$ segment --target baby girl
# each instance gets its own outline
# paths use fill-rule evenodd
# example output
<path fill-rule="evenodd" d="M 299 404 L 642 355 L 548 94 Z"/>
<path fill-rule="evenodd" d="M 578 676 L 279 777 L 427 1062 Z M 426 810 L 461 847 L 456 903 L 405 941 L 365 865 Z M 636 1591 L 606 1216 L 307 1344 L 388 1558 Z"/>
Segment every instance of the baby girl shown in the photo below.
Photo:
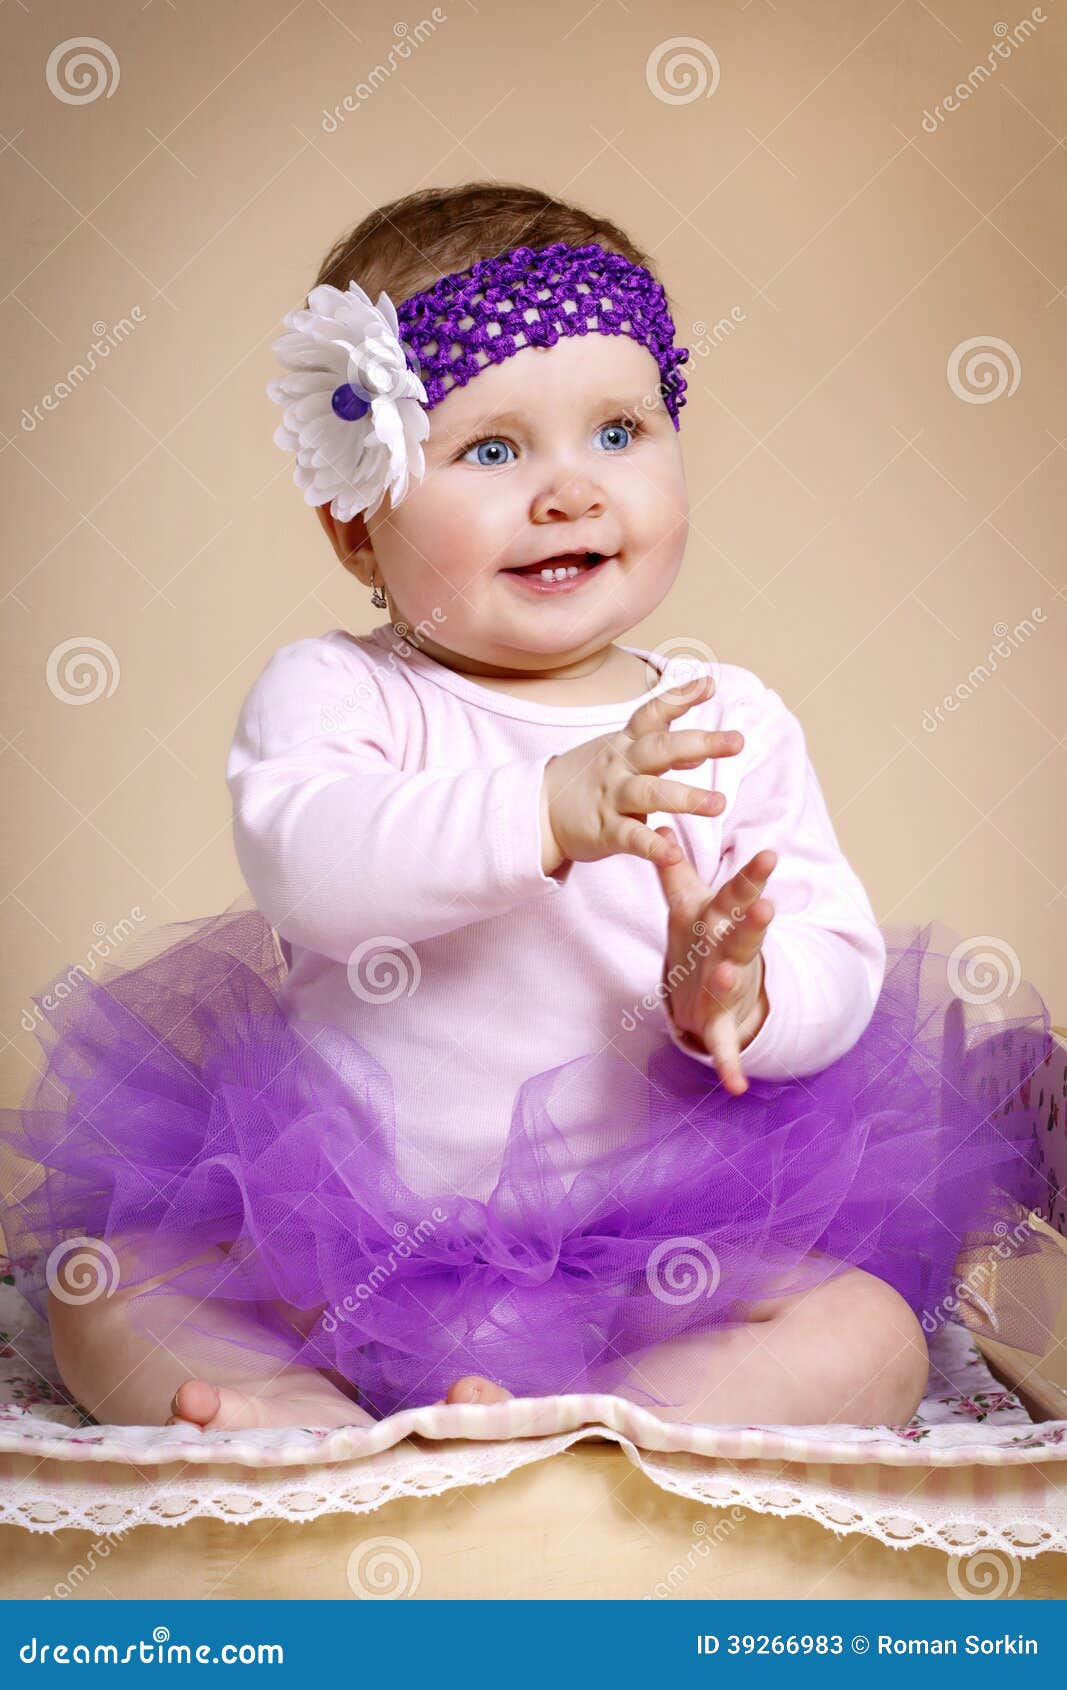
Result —
<path fill-rule="evenodd" d="M 687 672 L 626 636 L 662 605 L 684 563 L 688 508 L 679 421 L 685 388 L 667 299 L 648 259 L 616 224 L 527 188 L 474 184 L 418 193 L 374 213 L 335 246 L 279 348 L 280 444 L 296 453 L 295 477 L 343 567 L 389 617 L 365 635 L 337 627 L 275 650 L 244 700 L 228 760 L 236 852 L 256 910 L 201 923 L 152 966 L 196 1020 L 195 1091 L 154 1116 L 123 1067 L 108 1098 L 107 1205 L 65 1211 L 112 1250 L 122 1281 L 111 1296 L 78 1302 L 58 1266 L 47 1305 L 62 1379 L 99 1420 L 205 1428 L 353 1425 L 413 1405 L 609 1389 L 674 1420 L 906 1424 L 923 1396 L 929 1365 L 920 1317 L 944 1289 L 961 1243 L 1000 1216 L 989 1175 L 1007 1167 L 1024 1199 L 1027 1170 L 964 1092 L 945 1101 L 947 991 L 922 977 L 923 941 L 889 947 L 861 883 L 840 850 L 797 718 L 751 669 L 715 660 L 694 634 Z M 235 942 L 276 933 L 284 962 Z M 953 1177 L 952 1147 L 967 1132 L 975 1157 Z M 180 1047 L 175 1013 L 155 1044 Z"/>

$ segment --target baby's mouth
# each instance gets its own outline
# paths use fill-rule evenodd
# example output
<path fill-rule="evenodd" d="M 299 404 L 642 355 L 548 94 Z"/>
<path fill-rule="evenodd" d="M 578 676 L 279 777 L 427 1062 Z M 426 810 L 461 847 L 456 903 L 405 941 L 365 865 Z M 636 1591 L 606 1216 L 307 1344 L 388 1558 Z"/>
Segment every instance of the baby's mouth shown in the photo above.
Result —
<path fill-rule="evenodd" d="M 565 552 L 531 564 L 507 569 L 502 572 L 527 577 L 539 578 L 546 581 L 562 580 L 591 572 L 606 560 L 605 555 L 597 552 Z"/>

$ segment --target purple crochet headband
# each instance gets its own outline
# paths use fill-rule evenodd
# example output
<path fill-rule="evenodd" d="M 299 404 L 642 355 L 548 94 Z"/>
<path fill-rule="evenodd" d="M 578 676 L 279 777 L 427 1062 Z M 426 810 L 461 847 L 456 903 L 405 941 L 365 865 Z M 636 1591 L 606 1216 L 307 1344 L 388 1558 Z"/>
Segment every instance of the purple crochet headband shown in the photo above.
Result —
<path fill-rule="evenodd" d="M 553 346 L 562 335 L 584 335 L 589 332 L 629 335 L 649 350 L 661 369 L 661 394 L 676 430 L 687 384 L 678 372 L 690 353 L 674 344 L 675 328 L 663 288 L 648 269 L 594 243 L 576 246 L 560 241 L 537 250 L 523 245 L 448 275 L 396 306 L 401 337 L 416 357 L 429 408 L 441 402 L 454 387 L 463 386 L 490 364 L 497 364 L 528 345 Z"/>
<path fill-rule="evenodd" d="M 663 289 L 647 269 L 594 243 L 578 246 L 558 242 L 540 249 L 521 246 L 442 278 L 396 307 L 384 291 L 375 304 L 353 278 L 344 292 L 325 282 L 310 290 L 307 309 L 292 310 L 285 318 L 286 333 L 273 345 L 285 372 L 268 383 L 268 395 L 283 407 L 283 419 L 273 435 L 276 445 L 295 454 L 294 480 L 309 505 L 327 505 L 339 521 L 373 515 L 387 495 L 394 510 L 425 471 L 422 444 L 429 433 L 428 411 L 488 367 L 529 346 L 552 346 L 564 335 L 627 334 L 649 350 L 660 368 L 659 392 L 676 431 L 687 384 L 679 372 L 689 350 L 674 345 L 674 326 Z"/>

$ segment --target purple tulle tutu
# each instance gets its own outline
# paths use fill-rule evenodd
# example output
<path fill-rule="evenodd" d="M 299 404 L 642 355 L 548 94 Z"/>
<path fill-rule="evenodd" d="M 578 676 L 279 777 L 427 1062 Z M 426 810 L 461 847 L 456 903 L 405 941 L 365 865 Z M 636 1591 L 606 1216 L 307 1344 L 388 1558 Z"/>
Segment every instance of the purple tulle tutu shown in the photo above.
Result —
<path fill-rule="evenodd" d="M 0 1110 L 0 1223 L 27 1297 L 43 1315 L 59 1261 L 68 1259 L 67 1299 L 80 1267 L 87 1297 L 130 1287 L 129 1318 L 164 1341 L 181 1326 L 218 1345 L 217 1367 L 237 1353 L 320 1368 L 349 1382 L 375 1416 L 438 1400 L 461 1374 L 484 1373 L 520 1395 L 616 1390 L 638 1401 L 660 1400 L 640 1387 L 640 1358 L 662 1341 L 737 1324 L 762 1294 L 807 1288 L 853 1264 L 892 1284 L 931 1332 L 950 1317 L 1002 1342 L 1041 1352 L 1053 1313 L 1051 1273 L 1029 1274 L 1025 1301 L 1004 1280 L 1050 1242 L 1026 1220 L 1049 1201 L 1027 1090 L 1050 1049 L 1048 1012 L 1029 984 L 993 1002 L 954 990 L 952 955 L 958 938 L 943 927 L 885 929 L 888 971 L 872 1021 L 855 1047 L 819 1073 L 784 1082 L 755 1081 L 738 1097 L 664 1038 L 641 1073 L 612 1050 L 578 1059 L 603 1100 L 606 1151 L 578 1165 L 554 1118 L 554 1096 L 574 1079 L 575 1061 L 531 1076 L 516 1095 L 498 1179 L 485 1200 L 450 1191 L 418 1196 L 397 1175 L 390 1076 L 360 1043 L 330 1027 L 329 1049 L 344 1039 L 347 1059 L 335 1067 L 317 1046 L 323 1027 L 287 1018 L 278 996 L 287 971 L 273 933 L 257 910 L 235 907 L 155 931 L 156 955 L 104 969 L 61 992 L 55 983 L 40 996 L 46 1067 L 21 1108 Z"/>

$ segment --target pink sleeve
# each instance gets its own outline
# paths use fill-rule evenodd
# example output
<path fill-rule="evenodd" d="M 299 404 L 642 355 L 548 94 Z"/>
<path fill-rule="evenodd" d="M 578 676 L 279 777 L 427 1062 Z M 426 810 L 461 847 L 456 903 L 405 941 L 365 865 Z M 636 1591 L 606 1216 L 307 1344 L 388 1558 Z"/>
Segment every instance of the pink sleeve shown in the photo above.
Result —
<path fill-rule="evenodd" d="M 776 910 L 763 942 L 766 991 L 770 1009 L 762 1027 L 740 1056 L 746 1077 L 779 1080 L 817 1072 L 850 1049 L 869 1025 L 884 977 L 887 950 L 866 891 L 840 849 L 799 722 L 774 690 L 762 687 L 732 707 L 726 726 L 743 731 L 746 745 L 736 760 L 738 787 L 723 816 L 723 852 L 709 887 L 715 892 L 762 848 L 774 848 L 779 858 L 765 889 Z M 714 1069 L 714 1061 L 701 1044 L 677 1029 L 665 994 L 664 1005 L 670 1038 L 695 1059 Z M 717 784 L 725 791 L 725 762 L 719 765 Z"/>
<path fill-rule="evenodd" d="M 243 703 L 225 773 L 233 802 L 233 836 L 238 861 L 256 904 L 282 938 L 344 963 L 362 941 L 387 935 L 413 943 L 467 926 L 528 900 L 561 892 L 572 864 L 563 864 L 551 877 L 542 871 L 539 804 L 545 757 L 488 767 L 405 771 L 396 764 L 385 698 L 369 662 L 362 676 L 314 639 L 284 647 L 271 658 Z"/>

